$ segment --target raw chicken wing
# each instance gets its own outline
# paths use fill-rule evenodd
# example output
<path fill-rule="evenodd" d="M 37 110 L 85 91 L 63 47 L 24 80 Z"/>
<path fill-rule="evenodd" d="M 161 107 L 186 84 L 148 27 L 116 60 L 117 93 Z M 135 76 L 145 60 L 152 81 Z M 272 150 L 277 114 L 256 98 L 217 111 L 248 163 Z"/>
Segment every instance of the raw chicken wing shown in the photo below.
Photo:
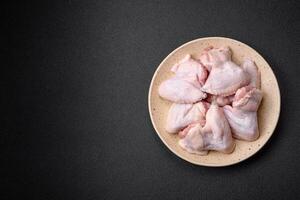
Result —
<path fill-rule="evenodd" d="M 257 139 L 259 135 L 258 125 L 257 118 L 257 111 L 259 106 L 262 99 L 262 92 L 258 89 L 251 86 L 247 86 L 238 90 L 235 95 L 235 98 L 232 104 L 232 107 L 228 105 L 224 106 L 224 112 L 227 119 L 230 125 L 232 131 L 235 138 L 248 141 L 252 141 Z"/>
<path fill-rule="evenodd" d="M 231 131 L 228 123 L 223 113 L 223 109 L 218 106 L 214 101 L 207 112 L 206 117 L 206 123 L 204 127 L 199 124 L 192 124 L 186 128 L 186 129 L 182 132 L 186 134 L 185 137 L 179 140 L 179 144 L 182 148 L 191 153 L 197 153 L 195 154 L 205 155 L 208 150 L 214 150 L 219 151 L 225 153 L 231 153 L 235 146 L 234 142 L 231 135 Z"/>
<path fill-rule="evenodd" d="M 207 59 L 201 59 L 200 60 L 205 63 L 203 63 L 209 70 L 210 68 L 210 73 L 203 87 L 202 86 L 202 91 L 215 95 L 225 96 L 229 96 L 235 93 L 237 89 L 248 84 L 250 80 L 249 75 L 240 67 L 231 61 L 231 53 L 230 49 L 225 47 L 219 48 L 213 48 L 207 52 Z M 205 61 L 208 60 L 210 62 Z"/>
<path fill-rule="evenodd" d="M 173 72 L 177 75 L 185 76 L 185 75 L 189 76 L 190 75 L 196 75 L 198 80 L 201 85 L 204 85 L 205 82 L 208 74 L 206 69 L 201 63 L 196 60 L 192 58 L 190 54 L 188 54 L 178 63 L 173 66 L 171 70 Z"/>
<path fill-rule="evenodd" d="M 178 132 L 187 126 L 192 123 L 200 123 L 203 127 L 205 123 L 205 116 L 207 111 L 209 107 L 209 103 L 203 102 L 199 102 L 195 104 L 178 104 L 174 103 L 171 107 L 169 111 L 167 119 L 166 128 L 167 132 L 172 133 L 176 133 Z"/>
<path fill-rule="evenodd" d="M 250 78 L 250 82 L 249 85 L 255 87 L 259 89 L 260 87 L 260 81 L 261 79 L 260 74 L 256 65 L 252 60 L 248 59 L 246 59 L 242 65 L 242 69 L 243 68 L 245 72 L 247 72 Z"/>
<path fill-rule="evenodd" d="M 223 63 L 230 60 L 232 55 L 230 49 L 227 47 L 214 48 L 211 46 L 207 48 L 206 48 L 200 57 L 200 62 L 205 66 L 208 71 L 211 71 L 212 68 L 218 66 Z"/>
<path fill-rule="evenodd" d="M 207 73 L 206 69 L 202 65 L 202 64 L 195 60 L 188 55 L 177 64 L 172 67 L 171 71 L 176 73 L 175 77 L 172 78 L 161 83 L 159 90 L 159 95 L 164 98 L 173 102 L 178 103 L 194 103 L 206 98 L 206 94 L 201 90 L 202 85 L 204 84 L 207 77 Z"/>
<path fill-rule="evenodd" d="M 176 76 L 174 77 L 161 83 L 159 87 L 159 95 L 163 98 L 171 101 L 177 103 L 194 103 L 206 98 L 206 94 L 200 90 L 200 86 L 197 77 L 194 75 L 190 77 L 186 77 Z"/>

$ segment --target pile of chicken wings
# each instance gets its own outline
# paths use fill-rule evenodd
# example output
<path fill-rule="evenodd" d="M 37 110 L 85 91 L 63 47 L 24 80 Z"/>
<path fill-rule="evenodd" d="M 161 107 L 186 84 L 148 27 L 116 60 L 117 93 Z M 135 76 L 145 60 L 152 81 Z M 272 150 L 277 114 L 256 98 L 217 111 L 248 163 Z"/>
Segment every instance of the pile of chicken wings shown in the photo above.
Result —
<path fill-rule="evenodd" d="M 162 82 L 159 88 L 159 95 L 164 99 L 173 102 L 168 114 L 165 128 L 167 132 L 176 134 L 180 137 L 179 144 L 182 148 L 191 153 L 202 155 L 206 155 L 209 150 L 219 151 L 225 153 L 230 153 L 234 150 L 235 146 L 234 138 L 241 140 L 250 141 L 256 140 L 259 136 L 257 117 L 257 111 L 262 99 L 262 93 L 260 89 L 260 74 L 257 67 L 253 61 L 249 59 L 245 59 L 241 67 L 232 61 L 232 53 L 228 46 L 219 48 L 207 47 L 201 55 L 196 59 L 189 54 L 171 68 L 171 70 L 175 75 L 171 78 Z"/>

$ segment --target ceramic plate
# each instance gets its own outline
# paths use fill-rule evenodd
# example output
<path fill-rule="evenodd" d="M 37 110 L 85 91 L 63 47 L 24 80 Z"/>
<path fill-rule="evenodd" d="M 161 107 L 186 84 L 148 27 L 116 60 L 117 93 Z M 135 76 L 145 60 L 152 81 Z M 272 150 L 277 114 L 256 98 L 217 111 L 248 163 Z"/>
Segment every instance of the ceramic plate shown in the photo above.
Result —
<path fill-rule="evenodd" d="M 226 166 L 238 163 L 250 157 L 260 150 L 266 143 L 274 132 L 280 113 L 280 92 L 276 78 L 271 68 L 261 55 L 252 48 L 243 43 L 233 39 L 218 37 L 209 37 L 194 40 L 181 46 L 168 55 L 160 64 L 154 74 L 150 85 L 148 101 L 151 120 L 156 132 L 165 145 L 175 154 L 181 158 L 193 164 L 207 166 Z M 187 54 L 191 54 L 196 59 L 207 46 L 221 47 L 219 46 L 229 46 L 233 53 L 232 60 L 241 65 L 244 58 L 247 57 L 255 61 L 261 73 L 261 89 L 263 93 L 263 99 L 258 111 L 258 121 L 260 133 L 260 137 L 255 142 L 250 142 L 235 140 L 236 144 L 235 150 L 230 154 L 225 154 L 214 151 L 210 151 L 208 155 L 202 156 L 194 154 L 191 154 L 181 148 L 178 144 L 179 139 L 177 135 L 169 134 L 164 129 L 168 112 L 169 109 L 172 103 L 159 97 L 158 92 L 158 88 L 161 82 L 173 76 L 172 72 L 170 72 L 170 68 Z"/>

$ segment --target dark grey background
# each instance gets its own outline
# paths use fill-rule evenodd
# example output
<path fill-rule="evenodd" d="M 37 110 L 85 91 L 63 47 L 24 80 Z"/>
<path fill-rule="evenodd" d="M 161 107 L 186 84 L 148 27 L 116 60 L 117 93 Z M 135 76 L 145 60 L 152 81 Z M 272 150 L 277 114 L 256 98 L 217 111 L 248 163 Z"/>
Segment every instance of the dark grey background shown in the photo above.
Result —
<path fill-rule="evenodd" d="M 0 153 L 1 162 L 0 167 L 1 199 L 104 199 L 295 199 L 300 198 L 300 135 L 299 26 L 299 4 L 295 1 L 125 1 L 76 1 L 70 0 L 33 3 L 11 3 L 2 7 L 5 15 L 5 21 L 2 25 L 2 46 L 4 52 L 2 68 L 8 69 L 1 82 L 2 94 Z M 234 166 L 222 168 L 211 168 L 194 166 L 176 157 L 165 147 L 153 130 L 149 117 L 147 103 L 148 88 L 154 71 L 164 57 L 177 47 L 188 41 L 205 36 L 223 36 L 233 38 L 249 44 L 262 54 L 272 67 L 279 82 L 282 98 L 282 108 L 279 123 L 272 138 L 258 154 L 248 160 Z"/>

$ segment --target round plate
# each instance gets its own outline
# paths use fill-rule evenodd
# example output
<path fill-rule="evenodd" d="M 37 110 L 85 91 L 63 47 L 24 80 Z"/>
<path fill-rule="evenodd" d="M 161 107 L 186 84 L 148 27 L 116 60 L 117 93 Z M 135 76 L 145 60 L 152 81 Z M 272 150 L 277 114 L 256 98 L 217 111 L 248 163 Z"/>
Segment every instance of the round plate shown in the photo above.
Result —
<path fill-rule="evenodd" d="M 276 126 L 280 112 L 280 92 L 276 78 L 271 68 L 261 55 L 254 50 L 254 49 L 243 43 L 232 39 L 220 37 L 209 37 L 194 40 L 183 45 L 178 48 L 171 53 L 164 59 L 155 72 L 150 85 L 148 101 L 151 120 L 154 127 L 158 135 L 165 145 L 175 154 L 181 158 L 193 164 L 207 166 L 226 166 L 238 163 L 248 158 L 256 153 L 264 146 L 271 136 Z M 258 120 L 260 136 L 256 141 L 250 142 L 235 140 L 236 144 L 235 150 L 230 154 L 225 154 L 214 151 L 210 151 L 207 156 L 202 156 L 189 153 L 181 148 L 178 144 L 179 139 L 177 134 L 170 134 L 165 131 L 165 125 L 168 112 L 172 103 L 159 97 L 158 92 L 158 88 L 162 81 L 163 81 L 175 75 L 170 72 L 170 68 L 187 54 L 191 54 L 196 59 L 204 49 L 209 46 L 219 47 L 222 46 L 229 46 L 233 53 L 232 59 L 238 64 L 241 64 L 246 57 L 254 60 L 261 73 L 261 89 L 263 93 L 263 99 L 258 111 Z"/>

